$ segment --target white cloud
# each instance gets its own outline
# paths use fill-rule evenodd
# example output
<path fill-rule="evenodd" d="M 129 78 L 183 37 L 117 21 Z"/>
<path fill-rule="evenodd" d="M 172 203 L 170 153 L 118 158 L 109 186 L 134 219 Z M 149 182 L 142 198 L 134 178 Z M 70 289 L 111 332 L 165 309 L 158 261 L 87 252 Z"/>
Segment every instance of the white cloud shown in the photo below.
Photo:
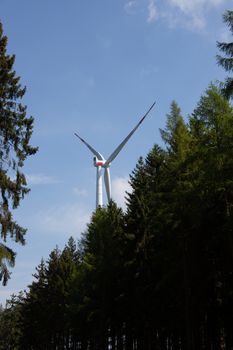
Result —
<path fill-rule="evenodd" d="M 29 186 L 30 185 L 42 185 L 57 184 L 62 182 L 56 178 L 52 176 L 48 176 L 43 174 L 26 174 L 26 180 Z"/>
<path fill-rule="evenodd" d="M 162 19 L 166 21 L 170 27 L 180 26 L 190 30 L 195 30 L 202 31 L 206 26 L 208 15 L 207 17 L 209 11 L 217 8 L 221 5 L 227 4 L 230 0 L 133 0 L 126 0 L 125 5 L 125 9 L 127 13 L 131 14 L 136 11 L 143 13 L 147 12 L 146 19 L 148 23 L 154 22 L 155 20 Z"/>
<path fill-rule="evenodd" d="M 207 14 L 209 10 L 216 8 L 221 5 L 228 2 L 228 0 L 172 0 L 168 0 L 168 2 L 171 6 L 179 11 L 179 17 L 180 21 L 184 23 L 191 28 L 202 29 L 205 27 L 207 18 Z"/>
<path fill-rule="evenodd" d="M 135 6 L 136 6 L 137 2 L 137 0 L 127 0 L 125 4 L 124 9 L 127 11 L 125 12 L 131 13 Z"/>
<path fill-rule="evenodd" d="M 180 10 L 181 11 L 185 13 L 190 13 L 194 11 L 198 8 L 203 1 L 201 0 L 192 1 L 188 0 L 169 0 L 169 3 L 173 6 L 179 8 Z"/>
<path fill-rule="evenodd" d="M 87 190 L 86 189 L 82 189 L 75 187 L 73 189 L 73 193 L 78 196 L 86 197 L 88 194 Z"/>
<path fill-rule="evenodd" d="M 154 22 L 157 19 L 159 15 L 155 4 L 155 0 L 149 0 L 148 7 L 148 13 L 147 22 L 152 23 L 150 22 Z"/>
<path fill-rule="evenodd" d="M 187 14 L 192 14 L 194 11 L 195 13 L 200 11 L 203 12 L 205 8 L 206 9 L 219 6 L 220 5 L 227 1 L 225 0 L 168 0 L 168 3 L 178 8 L 183 12 Z"/>
<path fill-rule="evenodd" d="M 199 30 L 199 31 L 204 29 L 206 25 L 205 12 L 205 8 L 202 3 L 209 0 L 197 0 L 193 1 L 181 0 L 166 0 L 167 7 L 163 8 L 162 15 L 163 19 L 165 19 L 170 27 L 173 28 L 179 26 L 191 30 Z"/>
<path fill-rule="evenodd" d="M 54 206 L 45 210 L 39 212 L 33 219 L 32 225 L 37 227 L 42 231 L 47 233 L 48 232 L 57 234 L 74 235 L 79 234 L 85 230 L 86 225 L 90 219 L 91 212 L 77 204 L 68 204 L 60 206 Z"/>
<path fill-rule="evenodd" d="M 206 24 L 207 12 L 212 9 L 226 2 L 226 0 L 197 0 L 193 1 L 189 0 L 167 0 L 170 7 L 168 12 L 170 16 L 170 18 L 174 20 L 174 16 L 176 23 L 185 27 L 192 30 L 194 29 L 201 30 L 205 28 Z M 174 14 L 172 17 L 172 12 Z"/>
<path fill-rule="evenodd" d="M 132 190 L 132 189 L 128 181 L 129 181 L 128 177 L 119 177 L 112 180 L 112 196 L 114 201 L 116 201 L 117 205 L 121 207 L 124 211 L 126 207 L 125 201 L 126 191 L 130 193 Z"/>

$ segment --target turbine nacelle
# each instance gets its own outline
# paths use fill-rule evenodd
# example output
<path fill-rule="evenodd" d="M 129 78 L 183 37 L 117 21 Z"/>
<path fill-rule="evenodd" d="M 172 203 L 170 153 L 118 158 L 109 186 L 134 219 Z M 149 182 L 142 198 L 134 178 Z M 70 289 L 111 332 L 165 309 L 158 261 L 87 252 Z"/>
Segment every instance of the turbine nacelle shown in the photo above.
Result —
<path fill-rule="evenodd" d="M 103 167 L 106 161 L 105 160 L 101 160 L 96 157 L 95 158 L 94 156 L 93 161 L 95 167 L 99 167 L 99 166 Z"/>

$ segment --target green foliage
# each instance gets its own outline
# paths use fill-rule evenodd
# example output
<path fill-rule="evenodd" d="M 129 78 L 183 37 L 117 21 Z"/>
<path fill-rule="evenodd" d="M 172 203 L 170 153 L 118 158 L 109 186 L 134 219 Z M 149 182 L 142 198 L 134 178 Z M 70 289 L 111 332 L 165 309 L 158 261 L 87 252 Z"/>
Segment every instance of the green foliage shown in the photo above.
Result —
<path fill-rule="evenodd" d="M 117 208 L 114 202 L 111 202 L 107 208 L 100 208 L 93 214 L 91 222 L 82 239 L 82 248 L 83 254 L 81 264 L 77 273 L 75 281 L 75 287 L 71 309 L 73 309 L 73 316 L 83 333 L 83 326 L 86 325 L 88 331 L 93 333 L 93 336 L 105 340 L 107 327 L 112 323 L 112 320 L 116 321 L 117 316 L 121 309 L 121 291 L 122 287 L 121 282 L 123 278 L 124 248 L 125 241 L 124 228 L 124 217 L 121 209 Z"/>
<path fill-rule="evenodd" d="M 47 262 L 42 261 L 36 270 L 35 279 L 25 296 L 11 302 L 11 307 L 0 312 L 0 335 L 4 340 L 0 347 L 18 350 L 25 349 L 96 349 L 133 350 L 164 349 L 183 350 L 232 348 L 233 300 L 233 163 L 233 108 L 214 85 L 210 85 L 186 123 L 177 104 L 172 102 L 165 129 L 160 132 L 167 148 L 155 145 L 145 159 L 140 158 L 130 177 L 132 192 L 127 194 L 127 210 L 125 214 L 112 201 L 107 208 L 98 208 L 93 214 L 90 222 L 78 245 L 71 237 L 62 252 L 57 248 L 52 251 Z M 10 323 L 11 332 L 5 332 Z"/>
<path fill-rule="evenodd" d="M 226 43 L 222 42 L 218 42 L 217 45 L 220 50 L 226 55 L 224 56 L 217 55 L 217 60 L 218 64 L 224 68 L 227 72 L 232 72 L 233 70 L 233 42 Z M 223 86 L 222 93 L 223 91 L 224 96 L 228 98 L 232 98 L 233 96 L 233 78 L 231 77 L 227 77 Z M 233 34 L 233 11 L 227 10 L 223 16 L 223 19 L 229 28 L 232 34 Z"/>
<path fill-rule="evenodd" d="M 13 267 L 15 263 L 15 254 L 10 248 L 5 245 L 1 243 L 0 244 L 0 280 L 2 280 L 2 284 L 5 285 L 10 277 L 10 273 L 8 269 L 8 267 Z"/>
<path fill-rule="evenodd" d="M 171 109 L 170 114 L 167 115 L 167 121 L 165 130 L 160 130 L 162 138 L 165 143 L 170 154 L 182 160 L 185 158 L 185 154 L 189 143 L 189 136 L 187 128 L 185 124 L 179 107 L 174 100 L 171 104 Z"/>
<path fill-rule="evenodd" d="M 20 78 L 16 74 L 13 68 L 15 57 L 7 54 L 7 38 L 3 33 L 2 26 L 0 22 L 0 186 L 1 190 L 0 195 L 0 232 L 2 240 L 6 242 L 8 234 L 16 242 L 24 244 L 25 240 L 24 237 L 26 230 L 20 226 L 13 220 L 12 213 L 12 209 L 16 209 L 19 205 L 21 200 L 29 191 L 27 186 L 25 177 L 21 170 L 25 160 L 29 156 L 36 153 L 37 148 L 32 147 L 29 143 L 33 128 L 33 118 L 26 115 L 27 111 L 25 106 L 20 102 L 24 95 L 26 89 L 20 85 Z M 8 265 L 13 266 L 15 258 L 15 253 L 1 242 L 0 247 L 0 279 L 5 285 L 9 277 Z"/>
<path fill-rule="evenodd" d="M 21 306 L 24 299 L 24 293 L 20 292 L 18 296 L 12 295 L 10 300 L 7 301 L 6 309 L 0 308 L 0 350 L 19 350 L 19 340 L 21 336 L 20 318 L 21 316 Z"/>
<path fill-rule="evenodd" d="M 233 210 L 233 108 L 215 85 L 209 85 L 186 124 L 176 102 L 172 102 L 165 129 L 160 131 L 166 147 L 154 146 L 145 159 L 140 158 L 130 177 L 132 192 L 127 194 L 127 209 L 125 214 L 112 202 L 105 208 L 97 208 L 77 246 L 71 237 L 62 252 L 57 248 L 52 251 L 47 262 L 42 261 L 36 270 L 35 279 L 25 296 L 11 302 L 11 309 L 2 310 L 0 314 L 0 334 L 3 338 L 5 348 L 33 350 L 41 349 L 140 350 L 156 349 L 161 350 L 231 349 L 233 345 Z M 6 326 L 12 325 L 10 333 L 6 334 Z"/>
<path fill-rule="evenodd" d="M 29 288 L 29 291 L 26 296 L 23 306 L 21 316 L 21 323 L 22 335 L 20 339 L 20 349 L 50 349 L 52 345 L 55 348 L 64 348 L 69 342 L 70 327 L 68 302 L 73 280 L 79 263 L 75 241 L 71 237 L 61 253 L 57 248 L 51 252 L 49 259 L 46 263 L 42 260 L 34 276 L 35 280 Z"/>

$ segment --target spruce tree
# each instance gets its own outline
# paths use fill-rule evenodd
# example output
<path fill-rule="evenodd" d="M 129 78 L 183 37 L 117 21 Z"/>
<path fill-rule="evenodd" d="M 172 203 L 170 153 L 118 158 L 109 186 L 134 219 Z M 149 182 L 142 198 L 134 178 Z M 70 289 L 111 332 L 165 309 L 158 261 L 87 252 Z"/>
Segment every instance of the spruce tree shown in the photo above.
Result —
<path fill-rule="evenodd" d="M 211 333 L 210 339 L 207 339 L 206 348 L 210 348 L 212 343 L 218 348 L 222 347 L 221 342 L 225 342 L 221 336 L 221 328 L 226 319 L 227 312 L 232 304 L 232 270 L 233 262 L 232 211 L 233 189 L 232 184 L 233 164 L 232 160 L 233 156 L 233 110 L 229 103 L 220 93 L 217 87 L 211 85 L 200 100 L 190 119 L 191 148 L 188 156 L 184 195 L 182 199 L 184 206 L 182 224 L 183 228 L 186 232 L 186 273 L 190 290 L 189 295 L 191 305 L 189 319 L 192 323 L 192 332 L 197 332 L 200 325 L 207 331 Z M 196 340 L 200 340 L 200 333 Z M 199 348 L 198 342 L 195 348 Z"/>
<path fill-rule="evenodd" d="M 226 55 L 224 56 L 217 55 L 217 61 L 219 65 L 223 67 L 226 71 L 232 73 L 233 71 L 233 42 L 227 42 L 229 43 L 221 42 L 217 42 L 217 44 L 218 48 Z M 227 98 L 232 98 L 233 96 L 233 78 L 231 77 L 227 77 L 224 84 L 223 85 L 223 90 L 222 90 L 224 94 Z M 223 21 L 226 23 L 230 30 L 233 35 L 233 11 L 227 10 L 223 16 Z"/>
<path fill-rule="evenodd" d="M 27 157 L 36 153 L 37 149 L 31 146 L 29 142 L 33 131 L 33 117 L 27 117 L 27 108 L 21 102 L 26 90 L 20 83 L 20 78 L 16 74 L 13 67 L 15 60 L 15 56 L 7 54 L 7 38 L 3 33 L 2 25 L 0 22 L 0 231 L 2 242 L 0 242 L 0 279 L 5 285 L 9 277 L 8 265 L 14 265 L 15 258 L 15 254 L 10 248 L 6 246 L 7 237 L 8 235 L 16 241 L 22 244 L 26 243 L 24 237 L 26 230 L 14 221 L 12 214 L 12 210 L 18 207 L 22 198 L 29 192 L 26 182 L 25 176 L 21 170 Z"/>
<path fill-rule="evenodd" d="M 118 208 L 114 202 L 110 202 L 107 208 L 98 208 L 93 215 L 82 240 L 82 257 L 81 262 L 74 280 L 74 289 L 71 291 L 72 295 L 72 303 L 70 306 L 70 310 L 73 315 L 73 324 L 76 331 L 77 337 L 84 345 L 86 341 L 90 341 L 90 348 L 101 349 L 108 349 L 108 332 L 117 337 L 117 330 L 121 331 L 122 324 L 125 319 L 125 310 L 123 305 L 125 305 L 124 280 L 125 282 L 124 267 L 124 248 L 126 239 L 123 231 L 124 227 L 124 216 L 122 210 Z"/>
<path fill-rule="evenodd" d="M 22 307 L 21 306 L 24 300 L 24 293 L 20 292 L 18 296 L 13 294 L 9 300 L 7 300 L 5 309 L 0 307 L 0 350 L 20 350 L 20 341 L 22 334 L 21 323 L 20 325 L 21 311 Z"/>
<path fill-rule="evenodd" d="M 167 114 L 167 118 L 166 127 L 164 130 L 160 129 L 160 131 L 162 138 L 165 143 L 170 154 L 175 156 L 177 159 L 180 158 L 180 160 L 184 159 L 188 144 L 189 137 L 187 127 L 185 123 L 181 114 L 181 110 L 176 102 L 172 101 L 169 114 Z"/>

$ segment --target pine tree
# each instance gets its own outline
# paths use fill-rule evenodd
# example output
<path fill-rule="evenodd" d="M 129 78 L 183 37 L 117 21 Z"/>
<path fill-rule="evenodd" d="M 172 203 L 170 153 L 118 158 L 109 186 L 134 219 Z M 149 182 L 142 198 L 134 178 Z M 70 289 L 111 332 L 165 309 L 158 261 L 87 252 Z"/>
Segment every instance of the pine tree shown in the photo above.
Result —
<path fill-rule="evenodd" d="M 5 285 L 9 277 L 8 264 L 14 265 L 15 257 L 15 253 L 9 248 L 5 244 L 8 234 L 18 243 L 24 244 L 25 240 L 24 237 L 26 230 L 17 224 L 12 217 L 12 210 L 18 207 L 22 198 L 29 192 L 27 186 L 25 177 L 21 170 L 25 160 L 29 156 L 36 153 L 37 149 L 33 147 L 29 144 L 33 128 L 33 118 L 26 115 L 27 109 L 20 101 L 24 96 L 26 89 L 20 85 L 20 79 L 16 74 L 13 68 L 15 56 L 7 54 L 7 38 L 3 33 L 2 25 L 0 22 L 0 190 L 0 227 L 1 237 L 4 243 L 0 243 L 0 279 Z"/>
<path fill-rule="evenodd" d="M 217 55 L 217 60 L 218 64 L 224 68 L 227 72 L 233 72 L 233 42 L 226 43 L 224 42 L 217 42 L 218 49 L 219 48 L 225 55 L 224 57 L 219 55 Z M 232 98 L 233 96 L 233 78 L 231 77 L 227 77 L 223 86 L 223 94 L 228 98 Z M 227 10 L 223 16 L 223 21 L 226 23 L 230 30 L 233 35 L 233 11 Z"/>

